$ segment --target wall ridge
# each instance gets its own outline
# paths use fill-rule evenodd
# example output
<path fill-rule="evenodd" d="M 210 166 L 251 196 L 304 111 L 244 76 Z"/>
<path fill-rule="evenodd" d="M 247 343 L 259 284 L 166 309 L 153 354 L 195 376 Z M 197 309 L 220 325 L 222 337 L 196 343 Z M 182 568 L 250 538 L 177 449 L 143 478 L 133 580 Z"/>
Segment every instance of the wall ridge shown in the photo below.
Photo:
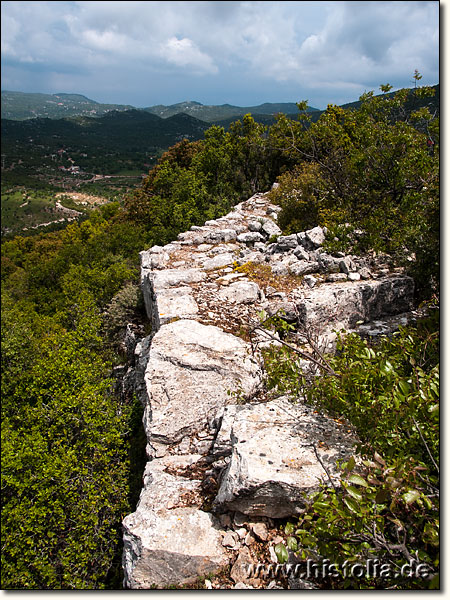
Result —
<path fill-rule="evenodd" d="M 399 269 L 391 268 L 386 258 L 374 255 L 361 257 L 327 253 L 323 246 L 328 231 L 320 227 L 285 236 L 276 223 L 280 208 L 270 203 L 268 193 L 259 193 L 234 207 L 229 214 L 179 234 L 176 241 L 141 252 L 141 283 L 147 313 L 153 328 L 152 334 L 137 347 L 137 359 L 145 385 L 140 394 L 145 406 L 143 421 L 148 440 L 147 451 L 149 458 L 144 476 L 144 485 L 136 511 L 124 519 L 124 586 L 129 588 L 145 589 L 189 582 L 203 574 L 214 572 L 236 560 L 236 552 L 244 550 L 243 543 L 229 544 L 234 534 L 232 514 L 242 514 L 261 523 L 292 514 L 301 507 L 303 494 L 316 488 L 324 469 L 309 446 L 315 435 L 328 442 L 320 460 L 337 479 L 336 459 L 351 456 L 355 439 L 325 415 L 317 415 L 299 399 L 294 405 L 291 398 L 257 399 L 263 387 L 263 369 L 259 348 L 275 342 L 257 331 L 248 342 L 248 326 L 258 323 L 262 310 L 266 315 L 283 314 L 286 320 L 316 332 L 325 351 L 332 349 L 336 339 L 335 329 L 353 330 L 363 327 L 366 336 L 390 330 L 414 317 L 412 306 L 414 282 Z M 168 551 L 174 564 L 164 564 L 160 556 Z M 293 420 L 279 425 L 288 411 Z M 237 402 L 254 401 L 242 406 Z"/>

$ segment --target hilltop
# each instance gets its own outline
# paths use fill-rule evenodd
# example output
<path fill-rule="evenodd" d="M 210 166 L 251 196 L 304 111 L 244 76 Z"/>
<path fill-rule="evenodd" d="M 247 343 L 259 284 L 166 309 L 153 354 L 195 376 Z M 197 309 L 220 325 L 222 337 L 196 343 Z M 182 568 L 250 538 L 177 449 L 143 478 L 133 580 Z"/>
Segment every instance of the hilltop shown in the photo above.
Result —
<path fill-rule="evenodd" d="M 45 118 L 56 119 L 81 115 L 92 116 L 101 116 L 109 111 L 116 110 L 122 111 L 134 108 L 130 105 L 108 104 L 102 104 L 90 99 L 83 95 L 62 93 L 53 94 L 29 93 L 10 91 L 1 91 L 1 119 L 22 120 L 37 118 Z"/>
<path fill-rule="evenodd" d="M 210 123 L 233 117 L 238 118 L 248 113 L 266 115 L 274 115 L 281 112 L 286 114 L 297 112 L 297 107 L 294 102 L 286 103 L 266 103 L 256 106 L 241 107 L 228 104 L 218 105 L 204 105 L 195 101 L 186 101 L 170 105 L 157 105 L 139 109 L 131 105 L 111 104 L 103 104 L 79 94 L 69 94 L 63 93 L 53 94 L 29 93 L 9 91 L 1 91 L 1 118 L 18 121 L 39 118 L 60 119 L 66 117 L 83 116 L 100 117 L 112 111 L 140 110 L 167 119 L 177 114 L 184 113 L 203 121 Z M 308 111 L 317 111 L 318 109 L 309 106 Z"/>

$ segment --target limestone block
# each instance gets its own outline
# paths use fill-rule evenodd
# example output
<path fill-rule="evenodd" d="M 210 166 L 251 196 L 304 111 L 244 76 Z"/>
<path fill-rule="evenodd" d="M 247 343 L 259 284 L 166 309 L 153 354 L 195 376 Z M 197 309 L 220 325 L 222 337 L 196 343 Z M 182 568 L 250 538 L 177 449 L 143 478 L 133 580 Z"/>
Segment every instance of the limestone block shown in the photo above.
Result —
<path fill-rule="evenodd" d="M 279 236 L 276 243 L 276 247 L 278 252 L 284 252 L 297 247 L 298 243 L 297 234 L 293 234 L 288 236 Z"/>
<path fill-rule="evenodd" d="M 245 233 L 242 233 L 237 236 L 237 241 L 243 243 L 248 243 L 261 242 L 265 239 L 264 238 L 259 232 L 249 232 Z"/>
<path fill-rule="evenodd" d="M 149 450 L 151 454 L 164 452 L 164 448 L 181 440 L 184 436 L 196 433 L 205 427 L 211 414 L 231 401 L 228 391 L 242 390 L 244 397 L 251 397 L 259 388 L 261 377 L 260 367 L 252 357 L 249 344 L 240 338 L 224 332 L 217 327 L 204 325 L 192 320 L 182 319 L 163 326 L 153 338 L 145 375 L 148 398 L 144 413 L 144 423 L 149 443 Z"/>
<path fill-rule="evenodd" d="M 249 231 L 254 232 L 260 232 L 262 228 L 262 223 L 259 221 L 253 220 L 248 223 L 248 227 Z"/>
<path fill-rule="evenodd" d="M 219 254 L 211 258 L 206 259 L 203 263 L 203 268 L 206 270 L 211 270 L 223 267 L 229 265 L 233 264 L 235 257 L 232 253 L 224 253 L 223 254 Z"/>
<path fill-rule="evenodd" d="M 321 227 L 317 226 L 305 232 L 306 238 L 309 243 L 314 248 L 318 248 L 323 245 L 325 239 L 325 235 L 324 231 Z"/>
<path fill-rule="evenodd" d="M 259 287 L 255 282 L 245 281 L 238 281 L 232 283 L 227 287 L 219 291 L 220 298 L 233 304 L 244 304 L 255 302 L 259 300 L 261 296 L 261 291 Z"/>
<path fill-rule="evenodd" d="M 310 257 L 308 253 L 302 246 L 298 246 L 294 251 L 293 253 L 299 260 L 308 261 L 310 260 Z"/>
<path fill-rule="evenodd" d="M 305 297 L 297 305 L 300 319 L 306 327 L 318 327 L 322 328 L 331 327 L 335 329 L 346 328 L 354 328 L 359 320 L 363 322 L 375 319 L 385 315 L 392 315 L 409 311 L 413 303 L 414 283 L 411 277 L 398 275 L 377 280 L 336 283 L 325 283 L 320 286 L 305 293 Z"/>
<path fill-rule="evenodd" d="M 156 329 L 168 322 L 174 318 L 194 318 L 198 313 L 198 305 L 194 298 L 190 287 L 184 286 L 184 287 L 164 289 L 160 290 L 157 295 L 157 314 L 158 322 L 156 325 Z"/>
<path fill-rule="evenodd" d="M 159 271 L 150 271 L 142 268 L 141 275 L 141 286 L 147 315 L 152 323 L 153 331 L 157 331 L 162 324 L 175 317 L 189 317 L 197 314 L 198 308 L 194 300 L 185 284 L 203 281 L 206 277 L 206 273 L 200 269 L 190 268 L 192 269 L 167 269 Z"/>
<path fill-rule="evenodd" d="M 336 258 L 325 253 L 319 253 L 317 258 L 320 267 L 320 271 L 326 273 L 340 273 L 340 259 Z"/>
<path fill-rule="evenodd" d="M 289 266 L 289 270 L 291 274 L 297 276 L 301 276 L 312 273 L 315 273 L 319 271 L 319 264 L 314 261 L 308 261 L 300 260 L 295 262 Z"/>
<path fill-rule="evenodd" d="M 171 585 L 193 582 L 199 577 L 218 570 L 227 564 L 227 554 L 221 543 L 220 525 L 211 514 L 200 509 L 202 498 L 200 491 L 200 481 L 177 474 L 177 470 L 184 471 L 200 457 L 192 456 L 172 456 L 154 460 L 148 463 L 144 475 L 144 486 L 135 512 L 127 516 L 123 521 L 124 535 L 123 567 L 124 571 L 124 588 L 135 589 L 166 588 Z"/>
<path fill-rule="evenodd" d="M 318 489 L 319 481 L 328 478 L 314 451 L 313 444 L 332 478 L 338 483 L 340 474 L 335 462 L 339 459 L 347 459 L 352 455 L 354 439 L 348 434 L 344 426 L 322 415 L 316 414 L 311 407 L 301 404 L 293 405 L 285 397 L 266 403 L 247 405 L 235 415 L 231 430 L 232 453 L 230 463 L 223 475 L 222 480 L 215 502 L 218 507 L 239 511 L 250 516 L 266 516 L 274 518 L 281 518 L 298 513 L 304 505 L 304 494 Z"/>
<path fill-rule="evenodd" d="M 178 287 L 182 284 L 196 283 L 206 279 L 206 274 L 200 269 L 190 268 L 192 269 L 168 269 L 152 273 L 150 277 L 150 281 L 155 292 L 161 289 L 171 287 Z"/>
<path fill-rule="evenodd" d="M 353 260 L 350 256 L 346 256 L 341 260 L 339 264 L 340 266 L 340 271 L 348 275 L 349 273 L 357 271 L 356 270 L 356 266 Z"/>
<path fill-rule="evenodd" d="M 204 242 L 208 243 L 212 243 L 227 242 L 235 240 L 237 236 L 237 232 L 236 229 L 230 229 L 215 229 L 208 232 L 203 236 Z"/>
<path fill-rule="evenodd" d="M 263 224 L 262 227 L 262 232 L 266 234 L 269 238 L 273 236 L 278 236 L 282 234 L 282 230 L 280 228 L 275 222 L 270 219 L 265 219 Z"/>

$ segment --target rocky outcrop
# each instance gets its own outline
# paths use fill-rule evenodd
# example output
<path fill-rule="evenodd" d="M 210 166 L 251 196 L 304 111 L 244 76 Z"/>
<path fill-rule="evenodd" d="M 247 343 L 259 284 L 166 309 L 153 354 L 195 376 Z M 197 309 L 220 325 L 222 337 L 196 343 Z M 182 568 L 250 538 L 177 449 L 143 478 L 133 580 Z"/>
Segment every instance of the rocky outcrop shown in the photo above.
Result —
<path fill-rule="evenodd" d="M 317 491 L 319 482 L 326 477 L 325 466 L 330 477 L 337 480 L 336 460 L 348 460 L 352 453 L 355 439 L 349 435 L 342 424 L 317 413 L 304 404 L 293 404 L 291 399 L 284 397 L 270 402 L 240 407 L 235 411 L 230 407 L 225 408 L 224 431 L 220 430 L 216 441 L 221 449 L 228 445 L 231 457 L 222 479 L 215 501 L 218 508 L 238 511 L 250 516 L 286 517 L 300 512 L 304 503 L 304 494 Z M 228 412 L 233 415 L 231 424 L 226 417 Z"/>
<path fill-rule="evenodd" d="M 258 194 L 236 206 L 229 214 L 179 235 L 177 241 L 141 252 L 141 282 L 147 313 L 152 323 L 152 334 L 143 340 L 130 340 L 129 355 L 134 350 L 135 391 L 143 404 L 149 461 L 144 474 L 144 485 L 136 511 L 124 519 L 124 587 L 134 589 L 182 585 L 231 565 L 230 588 L 247 589 L 275 587 L 245 573 L 249 562 L 256 561 L 260 541 L 266 543 L 270 560 L 276 560 L 273 548 L 278 538 L 275 520 L 297 513 L 301 508 L 304 495 L 316 489 L 325 476 L 337 481 L 336 460 L 350 457 L 355 440 L 349 427 L 314 411 L 300 399 L 261 397 L 263 375 L 260 348 L 277 342 L 277 335 L 256 327 L 262 315 L 277 316 L 297 326 L 299 332 L 311 331 L 318 344 L 329 350 L 334 343 L 336 329 L 359 330 L 366 336 L 388 333 L 411 318 L 413 281 L 389 265 L 388 257 L 373 256 L 359 257 L 324 251 L 327 230 L 319 227 L 284 237 L 276 222 L 279 208 L 270 204 L 265 194 Z M 209 588 L 219 585 L 207 580 Z"/>
<path fill-rule="evenodd" d="M 336 336 L 335 331 L 346 330 L 357 330 L 361 326 L 382 317 L 386 317 L 411 310 L 414 290 L 414 283 L 412 278 L 402 275 L 393 275 L 379 280 L 365 281 L 349 281 L 345 283 L 325 283 L 314 289 L 307 290 L 296 305 L 299 322 L 305 330 L 318 332 L 321 337 L 322 345 L 328 350 L 332 349 Z"/>

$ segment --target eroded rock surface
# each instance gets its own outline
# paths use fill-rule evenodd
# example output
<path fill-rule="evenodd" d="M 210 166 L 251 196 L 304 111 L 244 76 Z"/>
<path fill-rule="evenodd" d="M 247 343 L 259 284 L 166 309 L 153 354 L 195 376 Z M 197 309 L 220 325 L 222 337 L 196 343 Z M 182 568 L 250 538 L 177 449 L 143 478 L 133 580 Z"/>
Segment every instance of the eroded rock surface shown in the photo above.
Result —
<path fill-rule="evenodd" d="M 202 498 L 200 487 L 201 481 L 184 477 L 177 472 L 183 472 L 198 461 L 201 456 L 185 456 L 156 459 L 148 463 L 144 475 L 144 485 L 136 511 L 125 518 L 123 522 L 124 532 L 124 586 L 133 589 L 149 589 L 155 586 L 162 588 L 193 582 L 199 577 L 215 571 L 228 563 L 228 557 L 221 543 L 222 539 L 219 523 L 212 514 L 201 510 Z"/>
<path fill-rule="evenodd" d="M 301 510 L 305 493 L 315 491 L 326 476 L 325 467 L 332 478 L 338 481 L 337 460 L 347 459 L 352 455 L 355 439 L 349 434 L 344 425 L 317 413 L 310 407 L 303 404 L 293 404 L 289 398 L 284 397 L 265 403 L 248 405 L 237 411 L 226 408 L 224 418 L 225 432 L 219 432 L 218 439 L 221 447 L 227 446 L 224 438 L 228 437 L 231 454 L 229 465 L 223 475 L 222 482 L 215 501 L 219 507 L 239 511 L 247 515 L 280 518 L 295 514 Z M 226 417 L 229 409 L 232 422 Z"/>
<path fill-rule="evenodd" d="M 260 367 L 252 357 L 250 345 L 239 338 L 224 332 L 216 326 L 207 326 L 191 320 L 179 320 L 162 327 L 154 337 L 152 341 L 145 378 L 147 388 L 148 400 L 145 410 L 144 421 L 148 439 L 150 456 L 166 452 L 168 447 L 181 441 L 183 437 L 196 433 L 207 427 L 208 419 L 215 415 L 231 398 L 229 392 L 240 390 L 245 397 L 250 398 L 256 394 L 261 380 Z"/>

